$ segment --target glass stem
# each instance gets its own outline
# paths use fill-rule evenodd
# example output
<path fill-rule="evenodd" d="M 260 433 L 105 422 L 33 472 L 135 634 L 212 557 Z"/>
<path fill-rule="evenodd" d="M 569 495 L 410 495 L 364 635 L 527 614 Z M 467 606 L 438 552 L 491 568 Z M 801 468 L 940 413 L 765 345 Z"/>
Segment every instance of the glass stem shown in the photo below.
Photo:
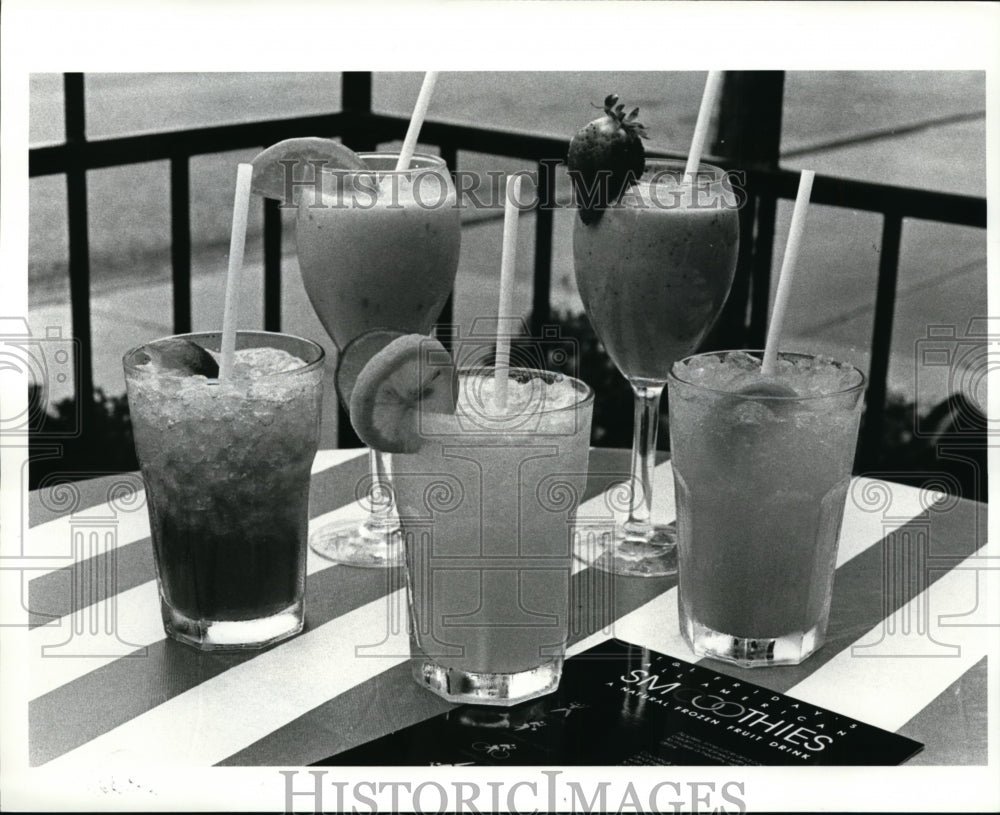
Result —
<path fill-rule="evenodd" d="M 629 517 L 623 526 L 628 538 L 647 538 L 652 530 L 651 518 L 653 485 L 653 470 L 655 465 L 656 445 L 659 422 L 659 406 L 664 385 L 632 382 L 635 395 L 634 432 L 631 465 L 631 493 Z"/>
<path fill-rule="evenodd" d="M 399 520 L 395 508 L 394 498 L 391 483 L 391 459 L 390 454 L 372 449 L 369 453 L 369 458 L 372 481 L 369 496 L 371 503 L 371 513 L 365 524 L 370 530 L 388 533 L 399 527 Z"/>

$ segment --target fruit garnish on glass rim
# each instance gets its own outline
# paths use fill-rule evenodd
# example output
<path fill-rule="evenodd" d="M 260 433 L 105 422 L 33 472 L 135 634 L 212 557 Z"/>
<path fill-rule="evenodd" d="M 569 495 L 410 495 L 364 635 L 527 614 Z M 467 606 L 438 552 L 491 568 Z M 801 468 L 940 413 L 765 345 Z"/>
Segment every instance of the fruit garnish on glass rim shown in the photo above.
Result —
<path fill-rule="evenodd" d="M 457 399 L 457 374 L 449 352 L 435 339 L 421 334 L 407 334 L 392 341 L 369 360 L 358 375 L 351 394 L 349 411 L 352 425 L 362 441 L 374 449 L 390 453 L 414 453 L 425 443 L 420 433 L 421 415 L 454 413 Z"/>
<path fill-rule="evenodd" d="M 646 154 L 641 140 L 648 137 L 644 127 L 638 120 L 638 107 L 627 113 L 617 94 L 610 94 L 604 101 L 604 114 L 585 125 L 571 139 L 567 157 L 567 163 L 582 221 L 586 224 L 596 223 L 605 209 L 619 200 L 623 192 L 643 174 Z"/>
<path fill-rule="evenodd" d="M 339 353 L 335 375 L 335 388 L 345 408 L 349 408 L 352 394 L 358 377 L 365 366 L 376 354 L 396 339 L 404 336 L 405 332 L 383 328 L 376 328 L 365 332 L 351 339 Z"/>
<path fill-rule="evenodd" d="M 189 340 L 176 338 L 171 338 L 145 347 L 144 351 L 148 359 L 145 364 L 158 373 L 175 373 L 186 376 L 194 376 L 201 375 L 211 379 L 219 377 L 219 366 L 215 359 L 201 346 Z"/>
<path fill-rule="evenodd" d="M 328 139 L 312 137 L 286 139 L 265 149 L 252 159 L 253 172 L 250 191 L 267 198 L 276 199 L 287 204 L 295 204 L 302 191 L 312 189 L 311 183 L 297 186 L 289 183 L 293 180 L 310 182 L 315 178 L 314 173 L 324 169 L 354 171 L 369 169 L 367 164 L 353 151 L 341 143 Z M 324 162 L 319 168 L 309 162 Z"/>

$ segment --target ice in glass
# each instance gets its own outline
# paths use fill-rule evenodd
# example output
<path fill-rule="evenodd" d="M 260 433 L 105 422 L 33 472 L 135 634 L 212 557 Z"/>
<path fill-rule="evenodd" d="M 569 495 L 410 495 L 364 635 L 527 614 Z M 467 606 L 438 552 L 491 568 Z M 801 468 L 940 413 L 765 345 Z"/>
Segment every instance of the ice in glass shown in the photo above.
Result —
<path fill-rule="evenodd" d="M 799 663 L 824 643 L 839 535 L 854 458 L 865 379 L 859 370 L 826 357 L 780 353 L 774 376 L 761 378 L 759 352 L 730 351 L 697 355 L 674 364 L 668 383 L 671 443 L 677 510 L 680 618 L 682 634 L 697 655 L 718 658 L 747 667 Z"/>
<path fill-rule="evenodd" d="M 128 352 L 123 360 L 137 455 L 144 478 L 164 626 L 169 636 L 204 650 L 258 647 L 282 640 L 302 630 L 305 587 L 310 470 L 318 444 L 321 410 L 323 349 L 315 343 L 289 335 L 261 332 L 238 332 L 233 377 L 224 383 L 162 362 L 180 339 L 217 353 L 221 343 L 220 333 L 204 333 L 153 341 Z"/>

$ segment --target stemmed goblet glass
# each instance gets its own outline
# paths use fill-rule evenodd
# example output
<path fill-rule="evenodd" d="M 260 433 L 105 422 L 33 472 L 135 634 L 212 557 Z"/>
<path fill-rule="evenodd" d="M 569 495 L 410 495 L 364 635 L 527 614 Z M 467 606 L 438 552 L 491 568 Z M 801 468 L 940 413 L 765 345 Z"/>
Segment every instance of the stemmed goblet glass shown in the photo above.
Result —
<path fill-rule="evenodd" d="M 685 176 L 685 162 L 649 159 L 642 176 L 615 204 L 605 209 L 596 223 L 585 224 L 577 216 L 574 229 L 574 262 L 577 284 L 589 319 L 615 365 L 629 381 L 635 394 L 634 430 L 627 520 L 583 528 L 577 556 L 604 571 L 635 576 L 661 576 L 676 573 L 676 536 L 673 526 L 652 524 L 653 479 L 660 400 L 672 364 L 696 350 L 722 310 L 735 274 L 739 240 L 738 200 L 726 174 L 717 167 L 701 163 L 693 178 Z"/>
<path fill-rule="evenodd" d="M 297 249 L 303 283 L 315 311 L 338 350 L 337 391 L 346 403 L 352 380 L 367 359 L 393 336 L 403 333 L 429 333 L 453 288 L 458 264 L 461 235 L 460 214 L 450 173 L 442 157 L 414 153 L 407 170 L 395 170 L 399 153 L 360 153 L 370 170 L 325 172 L 321 200 L 308 193 L 300 198 L 297 216 Z M 390 486 L 391 458 L 385 451 L 371 450 L 367 497 L 372 509 L 362 522 L 329 523 L 310 535 L 310 548 L 329 560 L 357 566 L 386 567 L 403 565 L 402 541 Z"/>

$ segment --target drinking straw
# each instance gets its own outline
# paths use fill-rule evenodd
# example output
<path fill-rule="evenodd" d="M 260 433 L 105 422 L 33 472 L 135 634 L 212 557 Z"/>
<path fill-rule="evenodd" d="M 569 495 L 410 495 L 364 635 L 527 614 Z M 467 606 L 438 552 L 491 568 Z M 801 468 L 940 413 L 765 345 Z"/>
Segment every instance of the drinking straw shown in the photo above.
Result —
<path fill-rule="evenodd" d="M 429 70 L 425 75 L 422 84 L 395 169 L 397 172 L 408 169 L 416 146 L 419 134 L 429 106 L 430 101 L 439 72 Z"/>
<path fill-rule="evenodd" d="M 691 178 L 693 173 L 697 171 L 706 142 L 711 115 L 722 87 L 723 71 L 709 71 L 703 93 L 685 171 L 685 178 Z"/>
<path fill-rule="evenodd" d="M 507 403 L 507 388 L 510 353 L 510 337 L 499 329 L 505 323 L 509 324 L 513 309 L 514 272 L 515 273 L 518 218 L 519 212 L 517 205 L 519 199 L 522 176 L 517 174 L 508 178 L 505 203 L 500 282 L 500 293 L 497 326 L 497 345 L 495 367 L 495 401 L 498 408 L 503 409 Z"/>
<path fill-rule="evenodd" d="M 770 319 L 761 371 L 762 376 L 773 376 L 780 343 L 780 337 L 793 277 L 805 224 L 815 172 L 810 170 L 801 171 L 799 186 L 791 220 L 788 239 L 779 276 L 776 295 Z"/>
<path fill-rule="evenodd" d="M 240 163 L 238 167 L 233 214 L 223 320 L 223 331 L 221 347 L 220 381 L 225 381 L 231 377 L 234 357 L 239 295 L 239 285 L 243 264 L 251 181 L 253 169 L 250 163 Z"/>

